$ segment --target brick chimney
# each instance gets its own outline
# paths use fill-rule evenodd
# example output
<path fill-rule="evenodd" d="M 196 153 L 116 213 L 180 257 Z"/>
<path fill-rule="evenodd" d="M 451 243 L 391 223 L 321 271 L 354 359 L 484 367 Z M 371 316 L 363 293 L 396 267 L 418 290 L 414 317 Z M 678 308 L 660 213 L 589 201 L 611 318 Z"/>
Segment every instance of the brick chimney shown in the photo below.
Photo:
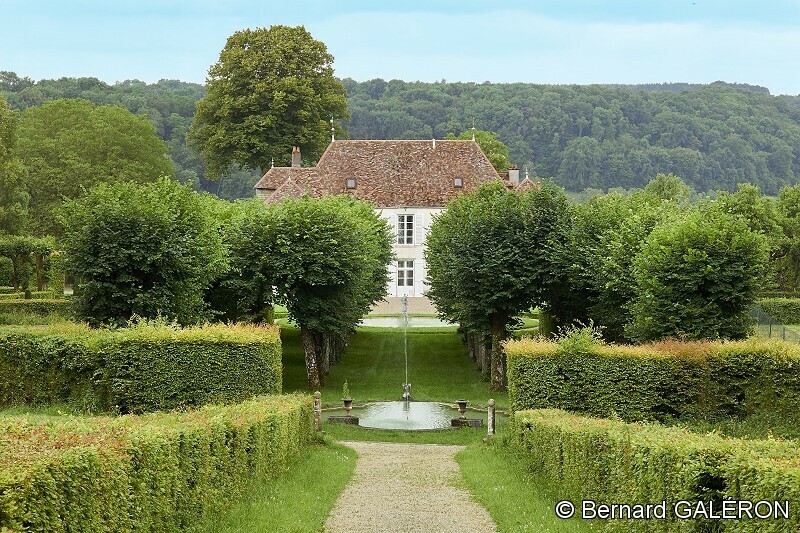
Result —
<path fill-rule="evenodd" d="M 301 167 L 301 155 L 300 148 L 296 146 L 292 148 L 292 157 L 291 166 L 294 167 Z"/>

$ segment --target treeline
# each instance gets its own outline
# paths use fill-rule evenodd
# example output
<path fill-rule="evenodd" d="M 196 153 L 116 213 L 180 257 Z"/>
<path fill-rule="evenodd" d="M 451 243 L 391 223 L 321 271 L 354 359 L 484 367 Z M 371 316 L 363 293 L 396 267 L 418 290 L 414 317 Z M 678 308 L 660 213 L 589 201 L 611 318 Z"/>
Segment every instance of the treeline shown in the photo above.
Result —
<path fill-rule="evenodd" d="M 750 182 L 767 194 L 775 196 L 782 187 L 800 182 L 800 97 L 770 95 L 764 87 L 717 82 L 709 85 L 679 83 L 669 84 L 562 86 L 519 83 L 512 84 L 385 81 L 381 79 L 359 82 L 344 78 L 351 118 L 348 127 L 350 139 L 441 138 L 452 132 L 457 135 L 472 127 L 497 133 L 509 148 L 510 160 L 540 177 L 551 177 L 567 190 L 622 188 L 641 188 L 658 173 L 677 174 L 697 191 L 736 190 L 737 183 Z M 34 81 L 10 72 L 0 72 L 0 91 L 12 109 L 23 110 L 60 98 L 84 98 L 96 104 L 117 105 L 147 117 L 167 146 L 177 180 L 228 199 L 251 196 L 257 173 L 237 169 L 219 183 L 206 180 L 201 156 L 186 146 L 186 134 L 194 118 L 195 105 L 205 92 L 203 85 L 165 79 L 153 84 L 130 80 L 110 85 L 94 78 L 68 78 Z"/>
<path fill-rule="evenodd" d="M 774 96 L 759 88 L 719 83 L 703 86 L 678 85 L 672 86 L 564 86 L 521 84 L 432 83 L 374 80 L 360 83 L 345 78 L 351 117 L 349 131 L 352 138 L 440 138 L 450 132 L 458 133 L 473 127 L 494 132 L 509 148 L 511 161 L 542 177 L 554 177 L 557 184 L 571 190 L 642 187 L 658 173 L 674 173 L 698 191 L 735 190 L 738 183 L 748 182 L 775 196 L 780 188 L 797 182 L 800 175 L 800 97 Z"/>
<path fill-rule="evenodd" d="M 174 176 L 179 182 L 191 184 L 194 189 L 213 193 L 225 199 L 247 198 L 253 195 L 252 187 L 259 177 L 251 171 L 235 170 L 229 177 L 218 182 L 205 179 L 205 166 L 200 156 L 186 145 L 186 135 L 194 119 L 196 103 L 205 95 L 204 85 L 173 80 L 163 80 L 150 84 L 137 80 L 128 80 L 110 85 L 96 78 L 65 78 L 35 81 L 8 71 L 0 71 L 0 95 L 4 97 L 12 109 L 22 111 L 64 98 L 79 98 L 87 100 L 97 105 L 120 106 L 134 114 L 144 116 L 155 128 L 156 134 L 166 145 Z"/>

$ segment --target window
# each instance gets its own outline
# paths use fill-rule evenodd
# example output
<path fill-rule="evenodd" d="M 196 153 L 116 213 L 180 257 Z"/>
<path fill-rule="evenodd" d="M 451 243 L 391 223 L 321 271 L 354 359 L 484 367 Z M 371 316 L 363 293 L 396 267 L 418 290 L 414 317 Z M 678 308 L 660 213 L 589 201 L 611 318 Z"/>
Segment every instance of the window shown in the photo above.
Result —
<path fill-rule="evenodd" d="M 397 244 L 401 244 L 410 245 L 414 244 L 414 214 L 398 214 L 397 233 Z"/>
<path fill-rule="evenodd" d="M 455 178 L 454 181 L 454 187 L 459 188 L 463 187 L 463 183 L 462 178 Z"/>
<path fill-rule="evenodd" d="M 414 284 L 414 264 L 413 260 L 399 260 L 397 270 L 397 287 L 412 287 Z"/>
<path fill-rule="evenodd" d="M 346 185 L 347 189 L 355 189 L 356 187 L 356 180 L 354 179 L 347 179 Z"/>

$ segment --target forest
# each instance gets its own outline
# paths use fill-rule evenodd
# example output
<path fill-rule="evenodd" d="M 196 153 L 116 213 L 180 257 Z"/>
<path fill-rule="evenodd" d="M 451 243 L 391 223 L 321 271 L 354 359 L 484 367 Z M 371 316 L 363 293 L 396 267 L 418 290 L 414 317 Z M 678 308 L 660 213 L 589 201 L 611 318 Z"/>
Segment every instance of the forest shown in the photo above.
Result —
<path fill-rule="evenodd" d="M 706 85 L 680 83 L 636 85 L 559 85 L 429 82 L 373 79 L 361 83 L 348 78 L 341 81 L 347 92 L 349 123 L 342 125 L 351 139 L 384 139 L 441 138 L 474 128 L 495 133 L 508 147 L 511 161 L 534 176 L 554 178 L 555 183 L 570 191 L 641 188 L 660 172 L 679 176 L 699 192 L 735 191 L 738 183 L 749 182 L 766 194 L 775 196 L 782 187 L 800 182 L 800 96 L 773 96 L 764 87 L 718 82 Z M 232 168 L 220 181 L 206 180 L 203 159 L 186 144 L 186 135 L 194 119 L 195 105 L 205 93 L 204 85 L 165 79 L 153 84 L 132 80 L 109 84 L 94 78 L 66 78 L 35 81 L 8 71 L 0 72 L 0 92 L 11 108 L 21 112 L 61 98 L 81 98 L 98 105 L 116 105 L 147 118 L 166 145 L 176 179 L 227 199 L 249 197 L 260 170 Z M 277 166 L 289 162 L 275 160 Z"/>

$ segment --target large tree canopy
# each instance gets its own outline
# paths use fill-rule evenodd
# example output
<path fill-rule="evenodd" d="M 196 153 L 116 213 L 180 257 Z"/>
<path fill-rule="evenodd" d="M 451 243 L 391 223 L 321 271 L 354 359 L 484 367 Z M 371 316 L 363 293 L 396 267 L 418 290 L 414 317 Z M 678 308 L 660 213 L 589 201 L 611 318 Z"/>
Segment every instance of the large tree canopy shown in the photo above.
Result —
<path fill-rule="evenodd" d="M 166 155 L 166 146 L 156 135 L 154 127 L 143 117 L 139 117 L 120 107 L 112 106 L 96 106 L 86 100 L 76 99 L 62 99 L 25 111 L 20 122 L 18 152 L 27 170 L 26 184 L 30 195 L 30 207 L 33 230 L 39 234 L 61 234 L 55 214 L 64 197 L 75 198 L 97 183 L 132 181 L 140 183 L 153 181 L 172 172 L 172 167 Z"/>
<path fill-rule="evenodd" d="M 461 196 L 449 203 L 446 210 L 433 221 L 427 241 L 425 256 L 428 269 L 429 296 L 443 318 L 464 325 L 468 330 L 492 332 L 492 389 L 502 391 L 504 374 L 502 363 L 501 344 L 511 319 L 522 311 L 546 301 L 548 284 L 555 278 L 550 248 L 566 237 L 568 225 L 567 200 L 561 189 L 546 181 L 537 189 L 521 192 L 506 189 L 503 184 L 496 182 L 481 186 L 476 193 Z"/>
<path fill-rule="evenodd" d="M 498 134 L 480 130 L 465 130 L 457 136 L 452 133 L 448 134 L 444 139 L 449 139 L 470 140 L 474 138 L 495 169 L 499 172 L 506 171 L 509 166 L 509 148 L 501 141 L 499 141 Z"/>
<path fill-rule="evenodd" d="M 229 37 L 217 63 L 211 66 L 207 80 L 207 95 L 198 103 L 195 120 L 190 131 L 190 141 L 204 155 L 209 177 L 222 176 L 235 163 L 247 168 L 265 171 L 273 159 L 280 164 L 287 163 L 293 146 L 298 146 L 308 159 L 315 160 L 321 155 L 330 137 L 330 119 L 347 119 L 345 93 L 342 85 L 333 75 L 333 58 L 323 43 L 315 39 L 302 27 L 279 26 L 242 30 Z"/>
<path fill-rule="evenodd" d="M 23 168 L 15 152 L 17 123 L 15 114 L 9 108 L 5 99 L 0 95 L 0 233 L 15 234 L 19 233 L 25 228 L 28 214 L 28 195 L 22 180 L 23 174 Z"/>

